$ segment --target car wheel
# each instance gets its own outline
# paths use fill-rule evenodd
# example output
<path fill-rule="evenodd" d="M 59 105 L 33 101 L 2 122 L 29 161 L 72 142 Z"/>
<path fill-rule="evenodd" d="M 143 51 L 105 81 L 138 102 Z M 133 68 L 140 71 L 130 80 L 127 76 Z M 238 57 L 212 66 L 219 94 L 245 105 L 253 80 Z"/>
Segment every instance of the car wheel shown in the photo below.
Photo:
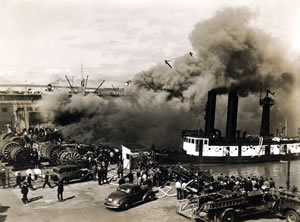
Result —
<path fill-rule="evenodd" d="M 123 208 L 125 210 L 129 209 L 130 205 L 129 203 L 124 203 Z"/>
<path fill-rule="evenodd" d="M 234 212 L 230 211 L 228 212 L 226 212 L 222 219 L 222 222 L 234 222 L 236 218 L 235 219 L 235 215 Z"/>
<path fill-rule="evenodd" d="M 299 222 L 299 215 L 293 210 L 289 210 L 286 215 L 286 221 L 289 222 Z"/>
<path fill-rule="evenodd" d="M 152 194 L 151 193 L 148 197 L 148 201 L 153 201 L 154 199 L 154 195 Z"/>

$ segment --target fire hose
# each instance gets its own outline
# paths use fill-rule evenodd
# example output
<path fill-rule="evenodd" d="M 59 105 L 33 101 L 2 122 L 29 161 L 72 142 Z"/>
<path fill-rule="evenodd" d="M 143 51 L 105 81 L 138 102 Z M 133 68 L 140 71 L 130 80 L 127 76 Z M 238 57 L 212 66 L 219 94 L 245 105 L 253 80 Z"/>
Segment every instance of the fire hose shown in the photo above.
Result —
<path fill-rule="evenodd" d="M 172 187 L 171 186 L 167 186 L 165 187 L 169 189 L 165 192 L 162 188 L 159 187 L 159 191 L 160 191 L 164 194 L 161 196 L 156 197 L 158 198 L 162 198 L 167 196 L 168 197 L 174 197 L 178 194 L 177 193 L 171 194 L 168 193 L 172 190 Z"/>

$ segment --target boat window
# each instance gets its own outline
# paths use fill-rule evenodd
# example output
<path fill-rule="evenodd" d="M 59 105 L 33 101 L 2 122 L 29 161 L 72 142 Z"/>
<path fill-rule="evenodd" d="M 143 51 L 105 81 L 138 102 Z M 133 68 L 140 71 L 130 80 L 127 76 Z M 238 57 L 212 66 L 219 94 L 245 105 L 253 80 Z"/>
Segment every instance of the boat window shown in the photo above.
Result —
<path fill-rule="evenodd" d="M 194 144 L 194 140 L 193 138 L 191 143 Z"/>
<path fill-rule="evenodd" d="M 204 140 L 204 144 L 207 145 L 208 141 L 209 140 Z"/>

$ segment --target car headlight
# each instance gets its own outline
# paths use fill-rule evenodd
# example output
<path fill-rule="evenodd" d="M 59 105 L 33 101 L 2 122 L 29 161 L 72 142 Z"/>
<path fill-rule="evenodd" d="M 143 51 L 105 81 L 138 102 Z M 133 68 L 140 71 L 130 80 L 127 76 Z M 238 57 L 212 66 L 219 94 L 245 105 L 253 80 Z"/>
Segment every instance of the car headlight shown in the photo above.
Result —
<path fill-rule="evenodd" d="M 207 213 L 205 212 L 200 212 L 199 215 L 201 217 L 206 217 L 207 215 Z"/>

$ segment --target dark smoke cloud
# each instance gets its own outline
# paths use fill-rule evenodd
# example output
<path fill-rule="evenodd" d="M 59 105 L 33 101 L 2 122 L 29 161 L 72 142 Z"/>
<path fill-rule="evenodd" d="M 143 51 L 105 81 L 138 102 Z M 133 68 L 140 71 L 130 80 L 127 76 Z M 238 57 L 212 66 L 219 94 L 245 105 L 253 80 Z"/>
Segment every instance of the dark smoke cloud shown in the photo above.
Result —
<path fill-rule="evenodd" d="M 235 9 L 229 9 L 218 12 L 214 18 L 198 23 L 190 36 L 191 41 L 193 46 L 200 55 L 205 53 L 216 58 L 220 62 L 218 70 L 215 74 L 217 87 L 227 87 L 237 91 L 240 96 L 246 96 L 250 93 L 259 92 L 261 83 L 267 89 L 271 88 L 274 90 L 281 89 L 288 91 L 294 81 L 293 76 L 290 72 L 289 64 L 285 59 L 286 56 L 282 47 L 276 40 L 262 31 L 251 26 L 251 19 L 255 18 L 255 14 L 246 8 L 239 8 Z"/>
<path fill-rule="evenodd" d="M 140 143 L 146 145 L 154 144 L 159 147 L 176 148 L 180 147 L 180 130 L 203 127 L 204 123 L 204 112 L 208 91 L 213 89 L 220 94 L 225 93 L 229 90 L 236 90 L 240 96 L 246 97 L 240 100 L 238 127 L 242 130 L 255 133 L 259 133 L 260 112 L 258 93 L 262 86 L 264 90 L 269 89 L 276 92 L 276 102 L 280 104 L 286 101 L 286 96 L 292 94 L 294 85 L 293 67 L 287 60 L 283 48 L 278 41 L 262 31 L 253 27 L 252 22 L 256 15 L 246 8 L 230 8 L 217 12 L 213 18 L 198 23 L 189 36 L 195 53 L 193 56 L 186 54 L 172 62 L 172 69 L 166 65 L 158 65 L 137 74 L 132 81 L 131 85 L 126 90 L 126 96 L 118 98 L 101 98 L 94 95 L 81 96 L 77 95 L 70 96 L 60 94 L 50 96 L 41 102 L 40 109 L 48 120 L 61 127 L 65 136 L 81 142 L 92 143 L 102 141 L 117 143 Z M 217 108 L 216 127 L 221 129 L 227 120 L 224 120 L 226 107 L 222 108 Z M 217 99 L 221 107 L 227 103 L 227 97 L 221 96 Z"/>

